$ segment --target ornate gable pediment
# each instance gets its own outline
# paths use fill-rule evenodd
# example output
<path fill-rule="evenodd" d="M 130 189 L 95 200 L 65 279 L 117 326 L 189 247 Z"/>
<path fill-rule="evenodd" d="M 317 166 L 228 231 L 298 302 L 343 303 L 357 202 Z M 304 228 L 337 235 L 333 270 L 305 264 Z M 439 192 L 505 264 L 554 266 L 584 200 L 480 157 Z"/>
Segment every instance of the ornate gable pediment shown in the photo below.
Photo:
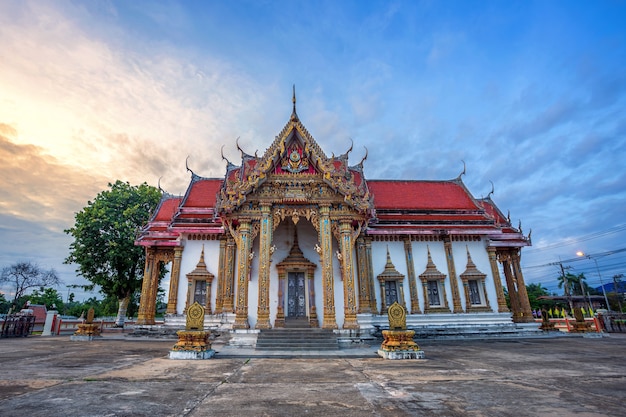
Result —
<path fill-rule="evenodd" d="M 362 214 L 373 210 L 373 203 L 362 170 L 362 162 L 354 167 L 348 167 L 348 155 L 352 148 L 342 155 L 327 157 L 315 140 L 300 121 L 295 110 L 295 94 L 294 96 L 294 108 L 290 119 L 270 146 L 261 157 L 245 153 L 237 144 L 242 156 L 241 166 L 235 166 L 228 161 L 226 179 L 217 199 L 217 208 L 219 212 L 231 213 L 236 210 L 248 199 L 250 194 L 256 191 L 269 180 L 281 181 L 287 179 L 308 183 L 323 182 L 331 189 L 342 196 L 344 202 Z"/>

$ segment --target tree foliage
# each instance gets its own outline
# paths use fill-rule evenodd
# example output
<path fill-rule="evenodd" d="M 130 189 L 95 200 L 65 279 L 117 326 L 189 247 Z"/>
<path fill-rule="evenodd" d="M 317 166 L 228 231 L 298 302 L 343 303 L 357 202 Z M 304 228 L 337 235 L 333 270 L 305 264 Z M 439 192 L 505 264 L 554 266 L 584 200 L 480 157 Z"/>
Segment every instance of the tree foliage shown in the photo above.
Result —
<path fill-rule="evenodd" d="M 25 295 L 27 291 L 32 288 L 57 286 L 62 283 L 54 269 L 45 270 L 35 263 L 28 261 L 21 261 L 9 266 L 3 268 L 0 274 L 0 284 L 8 284 L 14 292 L 14 296 L 12 302 L 13 306 L 17 308 L 17 301 Z"/>
<path fill-rule="evenodd" d="M 550 295 L 547 289 L 543 287 L 541 283 L 534 283 L 526 285 L 526 287 L 531 307 L 531 309 L 536 310 L 546 307 L 553 306 L 554 302 L 547 300 L 539 300 L 538 298 L 542 296 L 548 296 Z"/>
<path fill-rule="evenodd" d="M 581 295 L 585 295 L 586 283 L 586 278 L 583 273 L 576 275 L 571 273 L 567 273 L 558 277 L 558 287 L 564 289 L 564 295 L 567 296 Z"/>
<path fill-rule="evenodd" d="M 146 224 L 161 198 L 161 194 L 158 189 L 144 183 L 138 186 L 132 186 L 127 182 L 118 181 L 109 185 L 110 189 L 100 192 L 94 201 L 89 201 L 86 207 L 75 215 L 75 226 L 64 231 L 73 237 L 74 241 L 70 246 L 70 255 L 66 258 L 65 263 L 74 263 L 78 265 L 77 272 L 92 283 L 98 285 L 106 296 L 116 297 L 120 301 L 129 299 L 140 289 L 145 257 L 144 248 L 133 245 L 142 226 Z"/>
<path fill-rule="evenodd" d="M 35 304 L 44 305 L 49 309 L 54 308 L 59 311 L 63 311 L 63 303 L 61 294 L 54 288 L 49 287 L 47 288 L 42 287 L 38 290 L 34 290 L 28 298 L 31 304 Z"/>

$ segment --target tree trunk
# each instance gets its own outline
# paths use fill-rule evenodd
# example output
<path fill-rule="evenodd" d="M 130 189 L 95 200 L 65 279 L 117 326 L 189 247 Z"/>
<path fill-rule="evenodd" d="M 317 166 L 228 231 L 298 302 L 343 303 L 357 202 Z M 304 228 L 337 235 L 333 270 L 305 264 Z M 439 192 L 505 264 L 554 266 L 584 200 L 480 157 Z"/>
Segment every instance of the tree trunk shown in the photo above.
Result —
<path fill-rule="evenodd" d="M 118 327 L 124 327 L 124 324 L 128 306 L 130 301 L 130 296 L 126 296 L 126 297 L 118 299 L 119 304 L 117 317 L 115 322 L 115 326 Z"/>

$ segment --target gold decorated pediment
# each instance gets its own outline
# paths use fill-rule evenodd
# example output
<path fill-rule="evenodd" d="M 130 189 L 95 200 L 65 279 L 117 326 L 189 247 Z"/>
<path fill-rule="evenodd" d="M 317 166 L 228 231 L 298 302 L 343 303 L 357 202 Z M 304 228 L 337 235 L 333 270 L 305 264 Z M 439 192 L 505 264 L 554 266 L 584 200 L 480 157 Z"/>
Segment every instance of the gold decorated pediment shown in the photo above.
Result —
<path fill-rule="evenodd" d="M 239 148 L 242 154 L 242 163 L 240 167 L 229 167 L 226 180 L 218 195 L 216 206 L 219 212 L 229 213 L 236 210 L 249 199 L 249 195 L 258 191 L 271 178 L 284 177 L 292 181 L 291 185 L 280 188 L 276 191 L 284 193 L 276 201 L 303 201 L 310 197 L 305 189 L 310 185 L 310 179 L 322 182 L 342 198 L 344 203 L 362 213 L 370 212 L 374 207 L 362 170 L 358 167 L 348 167 L 348 152 L 340 156 L 327 157 L 314 139 L 302 124 L 294 112 L 288 123 L 261 157 L 246 154 Z"/>

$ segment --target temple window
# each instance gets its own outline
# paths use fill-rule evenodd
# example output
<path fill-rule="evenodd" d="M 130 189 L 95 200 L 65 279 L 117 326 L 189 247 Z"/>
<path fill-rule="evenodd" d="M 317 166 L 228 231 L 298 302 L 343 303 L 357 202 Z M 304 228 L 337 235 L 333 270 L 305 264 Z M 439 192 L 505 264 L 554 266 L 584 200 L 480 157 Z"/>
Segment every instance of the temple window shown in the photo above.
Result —
<path fill-rule="evenodd" d="M 204 280 L 195 280 L 194 283 L 195 290 L 194 291 L 193 302 L 197 302 L 204 307 L 206 306 L 206 298 L 207 292 L 206 290 L 207 286 L 207 282 Z"/>
<path fill-rule="evenodd" d="M 386 305 L 389 306 L 394 303 L 398 301 L 398 296 L 397 283 L 394 281 L 385 281 L 385 297 Z"/>
<path fill-rule="evenodd" d="M 429 305 L 433 307 L 437 307 L 441 306 L 441 299 L 439 287 L 439 281 L 428 281 L 427 285 L 428 291 L 428 301 Z"/>
<path fill-rule="evenodd" d="M 491 310 L 488 299 L 486 295 L 486 286 L 485 282 L 486 274 L 482 273 L 476 266 L 472 260 L 468 247 L 466 245 L 467 255 L 467 264 L 466 269 L 460 276 L 464 288 L 466 303 L 466 312 L 477 312 L 481 311 L 486 312 Z"/>
<path fill-rule="evenodd" d="M 424 292 L 426 299 L 424 305 L 424 313 L 449 313 L 450 311 L 447 300 L 445 286 L 446 275 L 439 271 L 433 261 L 431 255 L 430 250 L 427 246 L 427 263 L 425 271 L 418 276 L 422 282 Z"/>
<path fill-rule="evenodd" d="M 402 283 L 403 283 L 405 277 L 396 270 L 390 258 L 389 250 L 387 248 L 387 260 L 384 271 L 377 277 L 379 281 L 381 289 L 381 303 L 382 301 L 381 311 L 384 315 L 387 311 L 387 308 L 395 302 L 397 302 L 406 308 Z"/>
<path fill-rule="evenodd" d="M 479 284 L 477 280 L 469 280 L 468 282 L 470 303 L 473 305 L 480 305 L 482 304 Z"/>
<path fill-rule="evenodd" d="M 188 282 L 187 303 L 184 311 L 196 301 L 205 308 L 205 314 L 212 314 L 210 299 L 211 293 L 211 285 L 214 278 L 214 275 L 207 270 L 204 260 L 204 247 L 203 247 L 198 264 L 194 270 L 186 275 Z"/>

